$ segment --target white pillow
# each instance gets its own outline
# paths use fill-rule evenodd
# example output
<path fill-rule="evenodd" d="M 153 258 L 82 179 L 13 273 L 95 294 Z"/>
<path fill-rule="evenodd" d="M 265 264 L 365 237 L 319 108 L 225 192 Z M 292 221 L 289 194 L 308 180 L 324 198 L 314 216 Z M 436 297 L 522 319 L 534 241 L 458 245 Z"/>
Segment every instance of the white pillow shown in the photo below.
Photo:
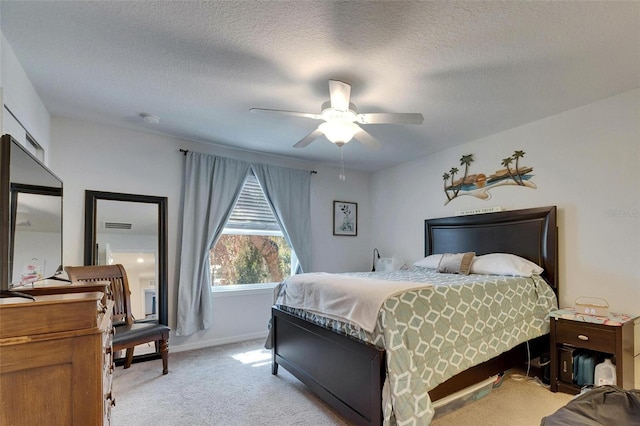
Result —
<path fill-rule="evenodd" d="M 532 274 L 541 274 L 545 269 L 530 261 L 516 255 L 503 253 L 493 253 L 475 257 L 471 265 L 470 272 L 476 274 L 504 275 L 509 276 L 514 276 L 531 277 Z"/>
<path fill-rule="evenodd" d="M 443 255 L 441 254 L 433 254 L 431 255 L 426 257 L 420 260 L 416 261 L 413 265 L 425 268 L 433 269 L 437 269 Z"/>

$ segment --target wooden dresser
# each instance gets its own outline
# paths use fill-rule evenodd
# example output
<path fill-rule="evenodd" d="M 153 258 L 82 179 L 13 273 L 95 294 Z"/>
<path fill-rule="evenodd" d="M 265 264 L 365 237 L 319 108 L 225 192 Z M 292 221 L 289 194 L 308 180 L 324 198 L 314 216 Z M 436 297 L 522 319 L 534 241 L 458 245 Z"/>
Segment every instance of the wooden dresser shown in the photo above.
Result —
<path fill-rule="evenodd" d="M 113 301 L 104 299 L 102 291 L 35 296 L 35 300 L 13 298 L 0 300 L 0 425 L 110 425 L 110 409 L 115 402 L 111 393 L 113 362 L 111 348 L 112 331 L 111 316 Z"/>

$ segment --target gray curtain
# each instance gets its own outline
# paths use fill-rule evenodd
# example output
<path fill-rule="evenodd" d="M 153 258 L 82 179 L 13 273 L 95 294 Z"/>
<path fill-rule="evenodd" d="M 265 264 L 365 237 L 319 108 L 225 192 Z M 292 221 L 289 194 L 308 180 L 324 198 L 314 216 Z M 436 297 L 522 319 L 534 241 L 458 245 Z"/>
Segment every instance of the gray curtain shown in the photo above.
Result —
<path fill-rule="evenodd" d="M 311 233 L 310 216 L 310 171 L 285 168 L 262 164 L 254 164 L 252 168 L 281 227 L 286 240 L 295 252 L 299 263 L 296 272 L 310 271 L 311 255 L 311 244 L 310 237 Z"/>
<path fill-rule="evenodd" d="M 209 252 L 219 237 L 230 215 L 250 168 L 250 164 L 242 161 L 193 152 L 187 152 L 183 184 L 183 216 L 180 273 L 178 288 L 177 322 L 176 335 L 185 336 L 210 327 L 212 319 L 212 307 L 209 265 Z"/>

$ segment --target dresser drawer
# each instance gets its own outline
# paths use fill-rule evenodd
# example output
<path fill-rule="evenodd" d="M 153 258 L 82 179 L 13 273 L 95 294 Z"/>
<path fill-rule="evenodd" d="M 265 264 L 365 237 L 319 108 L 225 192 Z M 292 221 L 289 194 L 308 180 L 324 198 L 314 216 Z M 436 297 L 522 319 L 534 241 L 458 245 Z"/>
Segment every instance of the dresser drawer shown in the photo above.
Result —
<path fill-rule="evenodd" d="M 557 320 L 556 327 L 556 341 L 565 344 L 587 349 L 614 354 L 616 350 L 616 327 L 606 326 L 601 327 L 580 322 Z"/>

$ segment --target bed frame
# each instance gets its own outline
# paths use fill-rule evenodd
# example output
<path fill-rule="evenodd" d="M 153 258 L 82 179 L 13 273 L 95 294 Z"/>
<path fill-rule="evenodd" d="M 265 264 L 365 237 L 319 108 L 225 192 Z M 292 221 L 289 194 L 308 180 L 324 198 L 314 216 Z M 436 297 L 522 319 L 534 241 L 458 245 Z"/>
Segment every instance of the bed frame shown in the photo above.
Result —
<path fill-rule="evenodd" d="M 382 425 L 382 386 L 385 379 L 385 351 L 376 347 L 348 336 L 341 335 L 274 307 L 272 309 L 272 374 L 277 375 L 279 364 L 308 386 L 311 390 L 348 420 L 359 425 Z M 425 256 L 435 253 L 452 253 L 474 251 L 478 255 L 497 252 L 513 253 L 530 260 L 544 267 L 544 277 L 558 295 L 557 229 L 556 206 L 475 215 L 425 220 Z M 522 344 L 490 360 L 462 372 L 431 390 L 430 397 L 434 401 L 527 361 L 528 357 L 526 345 Z M 529 341 L 531 358 L 548 349 L 548 335 Z"/>

